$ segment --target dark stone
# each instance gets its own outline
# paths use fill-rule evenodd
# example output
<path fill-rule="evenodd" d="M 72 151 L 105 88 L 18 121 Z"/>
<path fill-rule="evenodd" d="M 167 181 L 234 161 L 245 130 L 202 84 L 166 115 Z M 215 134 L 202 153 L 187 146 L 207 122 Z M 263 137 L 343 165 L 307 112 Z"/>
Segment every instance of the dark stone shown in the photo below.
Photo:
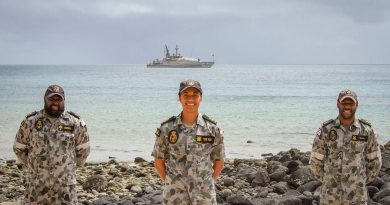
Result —
<path fill-rule="evenodd" d="M 229 187 L 230 186 L 234 186 L 235 182 L 232 178 L 225 178 L 223 181 L 224 186 Z"/>
<path fill-rule="evenodd" d="M 288 196 L 286 197 L 285 197 L 278 199 L 279 201 L 278 205 L 302 205 L 302 203 L 301 199 L 295 196 Z"/>
<path fill-rule="evenodd" d="M 372 198 L 375 194 L 379 192 L 379 189 L 375 186 L 367 186 L 368 195 Z"/>
<path fill-rule="evenodd" d="M 265 153 L 260 155 L 263 157 L 272 157 L 274 155 L 271 153 Z"/>
<path fill-rule="evenodd" d="M 297 160 L 293 161 L 290 161 L 287 165 L 288 171 L 289 169 L 288 173 L 291 173 L 297 170 L 298 170 L 299 166 L 302 165 L 302 162 L 301 162 Z"/>
<path fill-rule="evenodd" d="M 313 192 L 322 184 L 318 181 L 310 181 L 305 184 L 298 187 L 297 190 L 298 191 L 301 193 L 303 193 L 305 191 Z"/>
<path fill-rule="evenodd" d="M 387 196 L 385 197 L 380 200 L 379 201 L 380 204 L 385 205 L 390 205 L 390 196 Z"/>
<path fill-rule="evenodd" d="M 110 196 L 105 196 L 103 197 L 102 197 L 92 202 L 93 205 L 107 205 L 116 204 L 117 200 L 114 197 Z"/>
<path fill-rule="evenodd" d="M 307 183 L 307 182 L 315 180 L 311 173 L 309 165 L 304 167 L 300 168 L 292 173 L 287 181 L 288 181 L 289 185 L 293 186 L 295 188 Z"/>
<path fill-rule="evenodd" d="M 261 186 L 266 186 L 270 181 L 270 179 L 268 175 L 267 171 L 263 170 L 259 170 L 256 174 L 254 180 L 253 178 L 252 184 L 251 182 L 252 187 Z"/>
<path fill-rule="evenodd" d="M 277 203 L 278 202 L 274 199 L 266 198 L 256 198 L 252 200 L 252 204 L 255 205 L 276 205 Z"/>
<path fill-rule="evenodd" d="M 306 166 L 307 165 L 309 165 L 310 159 L 310 158 L 306 156 L 302 156 L 301 155 L 300 160 L 302 163 L 302 164 Z"/>
<path fill-rule="evenodd" d="M 313 198 L 308 196 L 302 195 L 301 195 L 297 197 L 301 200 L 302 204 L 303 205 L 312 205 L 313 203 Z"/>
<path fill-rule="evenodd" d="M 390 189 L 388 188 L 384 189 L 381 190 L 373 196 L 373 200 L 377 202 L 378 202 L 383 198 L 389 196 L 390 196 Z"/>
<path fill-rule="evenodd" d="M 244 164 L 240 164 L 240 165 L 237 172 L 236 177 L 243 179 L 244 179 L 250 183 L 251 183 L 256 176 L 257 170 L 254 168 Z"/>
<path fill-rule="evenodd" d="M 385 183 L 381 178 L 377 177 L 373 180 L 373 181 L 368 184 L 368 186 L 374 186 L 378 188 L 378 189 L 382 189 L 381 188 Z"/>
<path fill-rule="evenodd" d="M 270 179 L 274 181 L 281 182 L 279 181 L 283 181 L 285 180 L 286 172 L 282 171 L 275 171 L 275 172 L 269 175 Z"/>
<path fill-rule="evenodd" d="M 110 159 L 108 162 L 108 164 L 118 164 L 118 162 L 114 159 Z"/>
<path fill-rule="evenodd" d="M 287 192 L 288 189 L 290 189 L 287 184 L 287 182 L 278 182 L 277 184 L 273 185 L 274 192 L 279 194 L 283 194 Z"/>
<path fill-rule="evenodd" d="M 283 154 L 279 160 L 279 162 L 283 162 L 282 163 L 284 162 L 291 161 L 291 156 L 288 154 L 284 154 L 284 156 Z"/>
<path fill-rule="evenodd" d="M 254 141 L 250 140 L 248 140 L 247 143 L 254 143 Z"/>
<path fill-rule="evenodd" d="M 135 163 L 139 163 L 148 162 L 146 160 L 141 157 L 136 157 L 134 160 Z"/>
<path fill-rule="evenodd" d="M 388 150 L 384 150 L 381 152 L 382 156 L 382 169 L 386 169 L 384 170 L 390 169 L 390 149 L 386 149 Z"/>
<path fill-rule="evenodd" d="M 246 197 L 234 194 L 230 196 L 228 196 L 226 201 L 228 204 L 235 205 L 253 205 L 251 201 L 248 199 Z"/>
<path fill-rule="evenodd" d="M 107 187 L 107 179 L 101 175 L 92 175 L 86 179 L 86 181 L 83 185 L 83 189 L 86 190 L 93 190 L 93 189 L 99 192 L 100 192 L 104 191 Z"/>

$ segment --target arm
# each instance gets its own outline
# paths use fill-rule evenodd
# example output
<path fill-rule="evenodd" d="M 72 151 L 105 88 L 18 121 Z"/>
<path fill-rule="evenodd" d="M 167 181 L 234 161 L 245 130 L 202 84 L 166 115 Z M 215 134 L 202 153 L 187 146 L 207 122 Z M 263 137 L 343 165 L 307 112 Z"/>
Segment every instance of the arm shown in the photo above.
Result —
<path fill-rule="evenodd" d="M 326 147 L 325 138 L 322 130 L 321 127 L 318 131 L 314 140 L 310 159 L 310 166 L 312 173 L 315 178 L 321 182 L 323 182 L 324 172 L 324 160 L 326 156 Z"/>
<path fill-rule="evenodd" d="M 369 141 L 367 145 L 366 160 L 367 161 L 366 172 L 367 177 L 366 179 L 366 183 L 368 183 L 374 180 L 379 173 L 380 170 L 382 165 L 382 161 L 380 147 L 377 141 L 377 135 L 375 130 L 373 128 L 372 132 L 369 137 Z"/>
<path fill-rule="evenodd" d="M 16 155 L 20 162 L 26 165 L 29 152 L 28 147 L 29 149 L 29 134 L 28 123 L 26 119 L 24 120 L 23 120 L 17 133 L 15 139 L 13 147 L 14 152 Z"/>
<path fill-rule="evenodd" d="M 83 120 L 81 120 L 80 123 L 79 129 L 77 133 L 76 140 L 76 153 L 77 167 L 79 167 L 83 166 L 90 152 L 89 138 L 89 134 L 87 133 L 87 129 L 85 124 Z"/>
<path fill-rule="evenodd" d="M 156 138 L 152 155 L 155 158 L 154 163 L 155 168 L 158 174 L 162 181 L 165 181 L 167 173 L 165 163 L 165 155 L 167 148 L 165 147 L 167 147 L 164 139 L 165 139 L 164 135 L 161 130 L 161 128 L 159 129 L 157 129 L 156 134 L 155 132 Z"/>
<path fill-rule="evenodd" d="M 154 163 L 154 165 L 161 180 L 164 181 L 165 181 L 166 177 L 166 170 L 165 161 L 162 159 L 155 158 Z"/>
<path fill-rule="evenodd" d="M 216 180 L 218 179 L 224 166 L 224 160 L 215 160 L 214 162 L 213 169 L 214 171 L 212 175 L 213 179 Z"/>

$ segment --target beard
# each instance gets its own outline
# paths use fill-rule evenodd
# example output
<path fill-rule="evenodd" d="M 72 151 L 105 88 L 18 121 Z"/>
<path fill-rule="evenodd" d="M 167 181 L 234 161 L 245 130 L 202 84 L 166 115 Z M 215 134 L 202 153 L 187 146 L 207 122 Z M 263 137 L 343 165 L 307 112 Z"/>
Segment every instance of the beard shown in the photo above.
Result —
<path fill-rule="evenodd" d="M 351 109 L 349 110 L 341 109 L 343 110 L 339 110 L 339 113 L 342 118 L 348 120 L 353 119 L 355 118 L 355 114 L 356 110 Z"/>
<path fill-rule="evenodd" d="M 46 103 L 45 101 L 44 109 L 46 114 L 50 115 L 49 116 L 57 118 L 61 116 L 61 115 L 64 111 L 64 107 L 65 107 L 64 105 L 60 106 L 62 105 L 58 105 L 59 109 L 58 107 L 58 110 L 53 109 L 46 104 Z"/>

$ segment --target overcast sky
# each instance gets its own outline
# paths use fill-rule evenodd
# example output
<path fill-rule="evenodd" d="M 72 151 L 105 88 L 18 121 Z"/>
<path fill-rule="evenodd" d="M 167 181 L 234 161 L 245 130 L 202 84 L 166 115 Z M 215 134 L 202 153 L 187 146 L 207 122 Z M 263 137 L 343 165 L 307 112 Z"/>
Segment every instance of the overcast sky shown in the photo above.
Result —
<path fill-rule="evenodd" d="M 198 0 L 194 1 L 176 0 L 0 0 L 0 64 L 144 64 L 156 58 L 162 58 L 164 43 L 174 51 L 174 46 L 178 44 L 182 55 L 190 57 L 198 57 L 204 60 L 211 60 L 214 52 L 216 62 L 223 64 L 390 64 L 390 0 L 232 0 Z"/>

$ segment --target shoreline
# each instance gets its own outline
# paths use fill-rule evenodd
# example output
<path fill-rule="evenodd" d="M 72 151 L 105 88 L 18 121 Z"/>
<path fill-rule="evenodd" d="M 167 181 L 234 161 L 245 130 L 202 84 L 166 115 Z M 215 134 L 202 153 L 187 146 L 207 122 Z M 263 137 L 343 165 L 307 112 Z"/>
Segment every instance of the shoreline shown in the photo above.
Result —
<path fill-rule="evenodd" d="M 218 204 L 246 204 L 250 205 L 265 204 L 317 204 L 319 197 L 320 183 L 312 177 L 309 167 L 310 151 L 305 152 L 293 148 L 274 154 L 262 154 L 263 159 L 227 159 L 220 178 L 216 183 L 216 187 Z M 153 165 L 153 161 L 147 161 L 140 157 L 130 161 L 118 161 L 114 159 L 96 162 L 88 162 L 82 167 L 77 170 L 77 191 L 80 204 L 98 205 L 105 204 L 135 204 L 139 205 L 148 204 L 162 204 L 162 190 L 163 184 L 158 177 Z M 22 199 L 24 188 L 23 184 L 24 178 L 22 166 L 14 160 L 6 160 L 5 163 L 0 163 L 0 202 L 10 202 L 14 204 Z M 390 141 L 386 145 L 381 146 L 383 165 L 380 173 L 376 180 L 369 184 L 369 198 L 379 204 L 389 204 L 390 196 L 386 195 L 390 190 Z"/>

